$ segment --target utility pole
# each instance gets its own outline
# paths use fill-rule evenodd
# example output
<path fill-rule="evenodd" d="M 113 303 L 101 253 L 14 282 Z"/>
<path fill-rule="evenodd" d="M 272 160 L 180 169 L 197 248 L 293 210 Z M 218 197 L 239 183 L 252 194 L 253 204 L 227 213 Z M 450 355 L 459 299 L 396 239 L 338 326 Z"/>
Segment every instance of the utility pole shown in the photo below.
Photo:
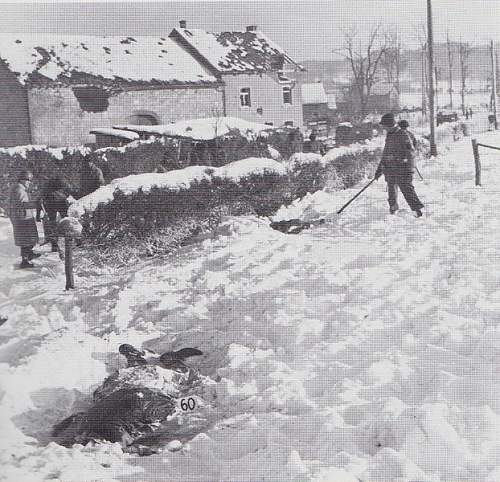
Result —
<path fill-rule="evenodd" d="M 429 97 L 430 141 L 430 152 L 431 156 L 437 156 L 437 150 L 435 136 L 435 118 L 434 97 L 435 93 L 434 86 L 434 67 L 433 44 L 432 14 L 431 0 L 427 0 L 427 21 L 428 37 L 427 42 L 428 50 L 429 76 L 428 74 L 429 82 Z"/>
<path fill-rule="evenodd" d="M 427 101 L 428 91 L 426 77 L 427 79 L 426 66 L 427 61 L 426 58 L 426 50 L 424 45 L 421 52 L 421 76 L 422 106 L 422 116 L 425 118 L 427 115 Z"/>
<path fill-rule="evenodd" d="M 496 68 L 496 56 L 494 50 L 494 43 L 491 39 L 490 48 L 491 59 L 492 77 L 492 100 L 493 114 L 495 117 L 494 126 L 495 124 L 495 130 L 499 129 L 498 128 L 497 113 L 497 95 L 496 88 L 497 90 Z"/>

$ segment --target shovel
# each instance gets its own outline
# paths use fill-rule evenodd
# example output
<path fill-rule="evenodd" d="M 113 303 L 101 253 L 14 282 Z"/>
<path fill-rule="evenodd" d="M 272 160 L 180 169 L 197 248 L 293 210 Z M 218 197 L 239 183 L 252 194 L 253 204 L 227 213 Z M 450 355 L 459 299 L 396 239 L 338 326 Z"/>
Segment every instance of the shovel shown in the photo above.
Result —
<path fill-rule="evenodd" d="M 337 214 L 341 214 L 345 208 L 346 208 L 358 197 L 377 179 L 375 178 L 374 178 L 365 186 L 353 197 L 345 204 L 341 207 L 341 209 L 337 211 Z"/>

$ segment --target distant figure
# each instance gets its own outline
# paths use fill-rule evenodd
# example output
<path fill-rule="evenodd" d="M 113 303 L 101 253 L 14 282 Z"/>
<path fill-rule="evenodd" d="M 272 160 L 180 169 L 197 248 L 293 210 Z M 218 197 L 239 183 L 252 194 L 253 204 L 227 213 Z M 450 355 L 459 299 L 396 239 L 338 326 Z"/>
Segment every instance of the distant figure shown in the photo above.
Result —
<path fill-rule="evenodd" d="M 80 190 L 79 197 L 83 197 L 97 190 L 97 189 L 105 184 L 104 176 L 102 171 L 89 157 L 85 157 L 82 164 L 80 175 Z"/>
<path fill-rule="evenodd" d="M 58 214 L 62 218 L 67 217 L 68 213 L 70 190 L 66 183 L 59 177 L 53 177 L 48 181 L 43 194 L 43 203 L 46 214 L 47 221 L 44 223 L 45 237 L 51 244 L 51 252 L 59 252 L 57 229 Z"/>
<path fill-rule="evenodd" d="M 472 108 L 469 108 L 469 115 L 472 120 L 473 112 Z"/>
<path fill-rule="evenodd" d="M 165 167 L 161 164 L 157 166 L 154 171 L 156 173 L 166 173 L 167 171 Z"/>
<path fill-rule="evenodd" d="M 319 154 L 324 155 L 324 149 L 322 143 L 316 139 L 316 134 L 312 132 L 309 136 L 309 152 L 311 152 Z"/>
<path fill-rule="evenodd" d="M 39 241 L 38 233 L 35 219 L 37 209 L 41 209 L 41 202 L 32 200 L 28 192 L 29 187 L 32 183 L 33 175 L 31 171 L 27 170 L 22 170 L 19 174 L 17 181 L 13 186 L 10 192 L 9 215 L 13 228 L 15 245 L 20 247 L 21 257 L 22 260 L 20 266 L 22 269 L 35 267 L 30 261 L 35 258 L 39 257 L 40 253 L 34 253 L 33 248 Z"/>
<path fill-rule="evenodd" d="M 394 114 L 388 113 L 383 115 L 380 124 L 383 128 L 387 130 L 387 135 L 381 161 L 375 173 L 375 179 L 380 178 L 383 172 L 387 183 L 388 191 L 388 201 L 390 209 L 390 213 L 393 214 L 399 209 L 397 202 L 397 192 L 398 186 L 408 204 L 418 218 L 422 216 L 421 210 L 424 206 L 418 197 L 413 186 L 414 158 L 414 147 L 411 139 L 407 132 L 400 128 L 395 121 Z"/>
<path fill-rule="evenodd" d="M 412 132 L 408 130 L 409 124 L 407 120 L 404 119 L 400 121 L 399 120 L 398 124 L 401 129 L 408 134 L 412 142 L 412 144 L 415 150 L 417 147 L 417 141 L 415 136 Z"/>
<path fill-rule="evenodd" d="M 466 120 L 470 119 L 469 118 L 469 109 L 465 109 L 465 112 Z"/>
<path fill-rule="evenodd" d="M 291 154 L 299 152 L 302 152 L 303 146 L 303 140 L 304 142 L 303 136 L 299 129 L 293 129 L 289 132 L 288 137 L 288 142 L 290 146 L 290 148 Z"/>

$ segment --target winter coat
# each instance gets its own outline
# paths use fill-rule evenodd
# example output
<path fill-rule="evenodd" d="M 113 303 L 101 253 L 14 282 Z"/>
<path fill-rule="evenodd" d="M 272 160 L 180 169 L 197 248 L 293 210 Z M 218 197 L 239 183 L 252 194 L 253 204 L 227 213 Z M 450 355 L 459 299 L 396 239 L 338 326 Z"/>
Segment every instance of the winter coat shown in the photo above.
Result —
<path fill-rule="evenodd" d="M 15 245 L 21 247 L 31 247 L 37 244 L 39 240 L 35 218 L 36 214 L 37 202 L 31 200 L 26 188 L 21 182 L 17 182 L 12 188 L 10 193 L 9 214 L 13 227 Z"/>
<path fill-rule="evenodd" d="M 408 133 L 399 127 L 395 127 L 387 133 L 384 150 L 382 156 L 381 162 L 376 173 L 395 174 L 400 173 L 402 174 L 413 173 L 415 168 L 414 151 L 412 140 Z"/>
<path fill-rule="evenodd" d="M 69 188 L 59 179 L 55 178 L 50 180 L 44 192 L 43 199 L 44 208 L 50 221 L 56 221 L 58 212 L 62 218 L 67 216 L 69 204 L 68 200 L 69 192 Z"/>
<path fill-rule="evenodd" d="M 85 196 L 93 192 L 105 184 L 105 182 L 102 170 L 95 164 L 91 162 L 82 167 L 80 179 L 80 197 Z"/>

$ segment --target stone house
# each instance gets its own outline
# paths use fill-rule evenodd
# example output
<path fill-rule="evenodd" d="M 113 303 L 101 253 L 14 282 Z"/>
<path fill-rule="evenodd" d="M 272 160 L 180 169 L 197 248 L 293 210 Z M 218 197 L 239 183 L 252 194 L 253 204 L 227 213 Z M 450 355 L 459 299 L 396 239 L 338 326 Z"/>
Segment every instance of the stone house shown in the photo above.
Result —
<path fill-rule="evenodd" d="M 286 125 L 303 126 L 302 100 L 299 84 L 293 78 L 293 73 L 304 69 L 281 48 L 253 26 L 249 26 L 243 31 L 212 33 L 199 29 L 187 28 L 186 21 L 181 21 L 179 28 L 173 29 L 169 36 L 186 50 L 224 84 L 224 91 L 222 111 L 224 115 L 240 118 L 254 122 L 271 124 L 277 126 Z"/>
<path fill-rule="evenodd" d="M 2 98 L 0 105 L 0 147 L 28 144 L 45 144 L 51 146 L 75 145 L 95 141 L 89 130 L 98 127 L 107 127 L 117 124 L 158 124 L 197 117 L 212 116 L 223 104 L 222 83 L 203 65 L 171 39 L 167 37 L 106 37 L 84 36 L 0 34 L 0 91 Z"/>
<path fill-rule="evenodd" d="M 329 118 L 332 113 L 330 109 L 327 95 L 322 82 L 315 82 L 313 83 L 305 83 L 301 84 L 301 89 L 303 105 L 303 111 L 304 123 L 307 124 L 312 121 L 323 120 Z"/>

